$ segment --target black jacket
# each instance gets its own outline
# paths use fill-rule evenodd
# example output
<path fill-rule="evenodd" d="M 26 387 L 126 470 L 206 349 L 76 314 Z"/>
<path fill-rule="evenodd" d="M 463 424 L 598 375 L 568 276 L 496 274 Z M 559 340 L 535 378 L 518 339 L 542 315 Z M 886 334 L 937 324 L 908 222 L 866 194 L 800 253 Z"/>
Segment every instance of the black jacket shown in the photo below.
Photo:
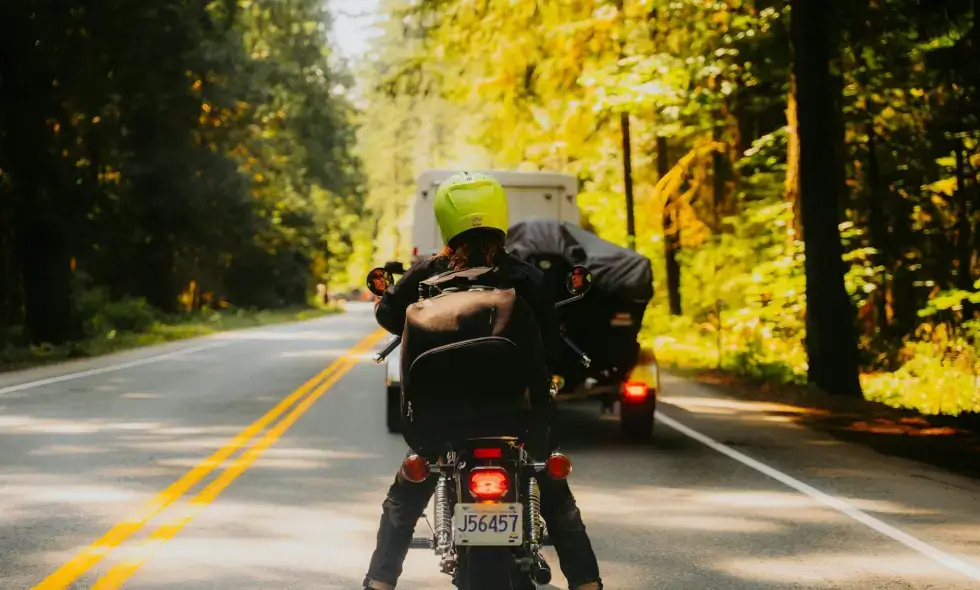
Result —
<path fill-rule="evenodd" d="M 558 316 L 555 304 L 546 294 L 544 288 L 544 274 L 538 269 L 508 253 L 499 266 L 501 279 L 530 305 L 540 330 L 548 364 L 554 368 L 560 360 L 562 341 L 560 337 Z M 401 336 L 405 324 L 407 307 L 419 300 L 419 282 L 449 270 L 449 261 L 447 257 L 435 256 L 416 261 L 396 284 L 389 288 L 376 307 L 376 317 L 380 325 L 393 334 Z"/>

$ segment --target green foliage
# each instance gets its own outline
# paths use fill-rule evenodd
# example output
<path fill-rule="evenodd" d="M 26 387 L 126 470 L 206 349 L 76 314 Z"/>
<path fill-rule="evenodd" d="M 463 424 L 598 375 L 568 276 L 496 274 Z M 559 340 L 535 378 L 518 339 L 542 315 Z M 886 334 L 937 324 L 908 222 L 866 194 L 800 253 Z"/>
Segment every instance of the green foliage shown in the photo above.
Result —
<path fill-rule="evenodd" d="M 346 95 L 352 80 L 337 64 L 330 46 L 330 14 L 319 0 L 151 3 L 99 0 L 38 5 L 26 0 L 12 0 L 0 6 L 0 19 L 9 30 L 2 40 L 3 51 L 20 57 L 0 63 L 0 92 L 12 98 L 2 106 L 4 119 L 17 124 L 0 126 L 0 190 L 5 223 L 0 224 L 0 321 L 9 326 L 25 322 L 30 340 L 61 340 L 111 329 L 141 329 L 155 320 L 149 305 L 168 313 L 226 302 L 244 306 L 275 307 L 303 304 L 317 282 L 333 282 L 355 249 L 355 223 L 365 212 L 361 165 L 354 152 L 356 113 Z M 97 298 L 100 310 L 83 309 L 74 320 L 60 313 L 72 298 Z M 69 272 L 84 273 L 93 280 L 87 293 L 70 289 Z M 44 268 L 44 273 L 20 272 L 25 268 Z"/>
<path fill-rule="evenodd" d="M 589 223 L 607 240 L 626 244 L 619 112 L 630 113 L 638 251 L 654 260 L 657 294 L 647 314 L 642 338 L 666 364 L 689 368 L 718 367 L 755 379 L 800 382 L 807 378 L 804 256 L 797 206 L 798 143 L 790 112 L 795 112 L 786 2 L 726 0 L 713 2 L 540 0 L 533 3 L 473 0 L 387 0 L 388 34 L 376 49 L 380 94 L 370 94 L 370 108 L 390 121 L 408 121 L 420 104 L 440 104 L 466 112 L 443 120 L 462 130 L 502 168 L 558 170 L 576 174 L 584 184 L 578 203 Z M 908 0 L 842 2 L 829 21 L 842 58 L 831 65 L 843 88 L 843 104 L 837 105 L 845 130 L 843 179 L 848 187 L 839 227 L 846 271 L 845 286 L 853 304 L 868 397 L 894 404 L 946 412 L 966 410 L 977 387 L 971 362 L 948 364 L 948 350 L 975 350 L 979 286 L 968 288 L 978 271 L 976 228 L 980 159 L 975 99 L 980 82 L 976 69 L 961 66 L 979 60 L 974 13 L 967 3 L 924 3 Z M 682 317 L 671 317 L 666 311 L 664 215 L 679 226 Z M 412 181 L 378 164 L 371 191 L 386 208 L 404 202 Z M 657 137 L 668 138 L 668 175 L 658 178 Z M 378 147 L 380 140 L 406 137 L 387 131 L 362 140 L 362 146 Z M 964 164 L 958 173 L 953 150 L 963 148 Z M 395 140 L 386 154 L 415 146 Z M 385 228 L 400 215 L 387 208 Z M 922 337 L 948 333 L 940 343 Z"/>
<path fill-rule="evenodd" d="M 402 93 L 399 89 L 412 88 L 416 82 L 412 71 L 414 67 L 438 68 L 438 61 L 416 61 L 423 44 L 400 19 L 390 18 L 378 23 L 385 33 L 371 47 L 373 59 L 356 69 L 360 80 L 359 92 L 367 103 L 358 117 L 359 128 L 356 154 L 363 163 L 366 187 L 365 216 L 350 227 L 360 238 L 355 243 L 347 273 L 349 286 L 363 286 L 363 278 L 371 267 L 393 260 L 409 261 L 411 257 L 411 235 L 412 209 L 416 177 L 426 169 L 459 167 L 484 168 L 496 164 L 489 152 L 473 142 L 474 122 L 479 116 L 449 101 L 439 93 Z M 385 3 L 391 11 L 400 11 L 404 3 L 398 0 Z"/>
<path fill-rule="evenodd" d="M 897 371 L 886 373 L 871 373 L 861 376 L 867 398 L 897 407 L 913 409 L 929 414 L 943 414 L 958 415 L 965 412 L 980 413 L 980 350 L 975 343 L 978 332 L 974 327 L 973 344 L 965 339 L 948 336 L 942 328 L 925 338 L 908 343 L 902 350 L 903 363 Z"/>
<path fill-rule="evenodd" d="M 97 334 L 112 331 L 142 332 L 148 329 L 157 321 L 158 311 L 149 306 L 145 299 L 126 299 L 109 302 L 101 308 L 97 314 L 87 320 L 90 333 Z"/>
<path fill-rule="evenodd" d="M 873 373 L 866 376 L 866 387 L 870 398 L 901 407 L 914 408 L 930 414 L 940 413 L 957 415 L 964 412 L 980 412 L 980 319 L 963 319 L 965 305 L 980 304 L 980 293 L 957 290 L 950 290 L 938 294 L 917 314 L 924 318 L 934 318 L 952 313 L 958 314 L 959 320 L 954 322 L 922 323 L 915 338 L 906 343 L 901 352 L 903 365 L 893 373 Z M 973 286 L 980 291 L 980 280 Z"/>
<path fill-rule="evenodd" d="M 341 309 L 332 304 L 308 308 L 289 308 L 273 310 L 249 310 L 241 309 L 220 311 L 205 309 L 191 313 L 169 316 L 147 307 L 140 301 L 110 303 L 105 309 L 116 308 L 112 311 L 99 310 L 87 321 L 88 333 L 84 339 L 64 345 L 56 346 L 48 344 L 25 346 L 17 333 L 6 343 L 0 342 L 0 371 L 19 369 L 48 362 L 57 362 L 70 358 L 91 357 L 122 351 L 127 349 L 198 337 L 229 330 L 243 329 L 287 322 L 308 320 L 337 312 Z M 155 319 L 150 324 L 142 324 L 148 311 Z M 134 330 L 113 326 L 132 325 Z"/>
<path fill-rule="evenodd" d="M 961 312 L 964 310 L 964 305 L 976 304 L 980 304 L 980 281 L 976 281 L 973 286 L 976 291 L 952 290 L 941 292 L 930 300 L 925 308 L 919 310 L 918 315 L 921 317 L 931 317 L 935 316 L 941 312 L 951 310 Z M 964 323 L 964 328 L 969 324 L 975 324 L 978 320 L 972 320 Z"/>
<path fill-rule="evenodd" d="M 792 236 L 792 208 L 783 197 L 785 134 L 780 132 L 759 139 L 736 166 L 740 170 L 753 172 L 737 196 L 740 205 L 736 213 L 723 221 L 730 231 L 716 235 L 696 249 L 683 251 L 682 306 L 690 318 L 690 322 L 674 320 L 666 324 L 659 322 L 646 326 L 651 333 L 665 335 L 653 340 L 657 356 L 689 368 L 697 367 L 706 355 L 698 349 L 715 348 L 713 362 L 700 365 L 728 369 L 744 377 L 785 382 L 806 380 L 806 357 L 803 348 L 805 295 L 802 244 Z"/>

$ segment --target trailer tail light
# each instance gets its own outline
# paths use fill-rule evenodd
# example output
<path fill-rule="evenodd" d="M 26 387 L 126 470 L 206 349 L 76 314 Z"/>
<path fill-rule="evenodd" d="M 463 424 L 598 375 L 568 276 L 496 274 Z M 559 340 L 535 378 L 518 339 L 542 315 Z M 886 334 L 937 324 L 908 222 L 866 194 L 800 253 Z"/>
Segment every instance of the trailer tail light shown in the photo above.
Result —
<path fill-rule="evenodd" d="M 570 474 L 572 470 L 572 463 L 568 457 L 560 453 L 555 452 L 551 455 L 546 462 L 546 471 L 551 478 L 561 480 L 566 479 Z"/>
<path fill-rule="evenodd" d="M 630 327 L 634 325 L 633 315 L 629 312 L 619 312 L 614 315 L 609 324 L 614 327 Z"/>
<path fill-rule="evenodd" d="M 400 472 L 403 477 L 410 482 L 415 483 L 420 483 L 426 479 L 430 473 L 430 466 L 426 459 L 415 454 L 411 454 L 403 462 Z"/>
<path fill-rule="evenodd" d="M 489 468 L 479 467 L 470 472 L 469 481 L 469 489 L 472 496 L 479 501 L 489 501 L 498 500 L 506 495 L 509 489 L 509 477 L 505 469 L 493 467 Z"/>
<path fill-rule="evenodd" d="M 648 397 L 649 389 L 646 383 L 638 381 L 632 381 L 624 384 L 623 387 L 623 394 L 626 399 L 632 401 L 640 401 Z"/>

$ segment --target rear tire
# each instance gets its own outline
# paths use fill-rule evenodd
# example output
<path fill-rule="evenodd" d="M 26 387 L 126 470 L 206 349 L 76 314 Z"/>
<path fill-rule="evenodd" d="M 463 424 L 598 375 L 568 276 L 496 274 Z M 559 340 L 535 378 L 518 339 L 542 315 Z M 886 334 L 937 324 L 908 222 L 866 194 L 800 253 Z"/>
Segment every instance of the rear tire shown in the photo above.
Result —
<path fill-rule="evenodd" d="M 654 421 L 655 407 L 645 405 L 630 405 L 620 403 L 620 411 L 621 427 L 627 436 L 636 440 L 644 440 L 649 439 L 652 435 L 655 419 Z"/>
<path fill-rule="evenodd" d="M 387 385 L 386 394 L 386 422 L 388 431 L 393 434 L 397 434 L 401 432 L 401 386 L 397 384 Z"/>
<path fill-rule="evenodd" d="M 512 574 L 514 570 L 514 559 L 512 550 L 507 547 L 466 547 L 461 550 L 458 556 L 456 576 L 457 587 L 461 590 L 515 590 L 513 583 Z"/>

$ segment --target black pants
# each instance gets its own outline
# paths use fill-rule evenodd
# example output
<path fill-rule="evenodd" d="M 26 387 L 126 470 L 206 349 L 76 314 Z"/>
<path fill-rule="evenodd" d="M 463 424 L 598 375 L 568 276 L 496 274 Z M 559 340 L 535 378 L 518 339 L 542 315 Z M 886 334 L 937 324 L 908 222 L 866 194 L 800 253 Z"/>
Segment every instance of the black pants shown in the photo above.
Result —
<path fill-rule="evenodd" d="M 437 481 L 434 476 L 416 485 L 396 477 L 383 504 L 383 512 L 377 538 L 377 546 L 371 560 L 365 584 L 372 580 L 394 586 L 402 572 L 403 562 L 407 554 L 415 526 L 433 495 Z M 572 588 L 595 582 L 601 582 L 597 562 L 580 513 L 567 482 L 563 480 L 555 480 L 541 473 L 538 477 L 541 494 L 541 511 L 548 527 L 549 535 L 559 556 L 561 570 Z"/>

